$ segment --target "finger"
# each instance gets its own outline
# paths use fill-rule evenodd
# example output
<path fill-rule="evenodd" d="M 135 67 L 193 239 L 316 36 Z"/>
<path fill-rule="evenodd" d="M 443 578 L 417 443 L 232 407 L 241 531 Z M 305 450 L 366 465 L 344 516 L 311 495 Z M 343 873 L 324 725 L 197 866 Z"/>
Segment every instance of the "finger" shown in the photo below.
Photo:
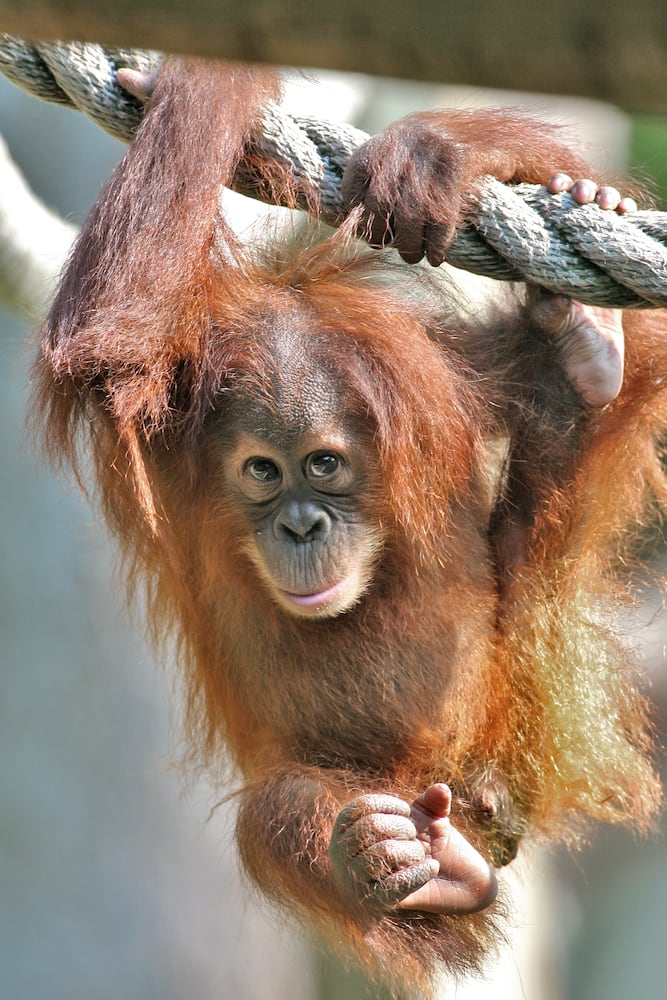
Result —
<path fill-rule="evenodd" d="M 391 214 L 385 199 L 380 200 L 371 189 L 369 174 L 363 163 L 348 165 L 343 177 L 342 188 L 343 199 L 349 212 L 359 206 L 363 210 L 357 229 L 357 235 L 372 246 L 383 247 L 390 244 L 393 239 Z"/>
<path fill-rule="evenodd" d="M 589 204 L 595 201 L 598 190 L 597 184 L 593 181 L 589 179 L 580 179 L 574 182 L 570 190 L 570 194 L 574 201 L 582 205 Z"/>
<path fill-rule="evenodd" d="M 337 842 L 341 850 L 349 857 L 353 856 L 383 840 L 412 841 L 417 838 L 417 831 L 412 819 L 405 817 L 378 813 L 363 817 L 337 836 Z"/>
<path fill-rule="evenodd" d="M 599 188 L 595 200 L 598 205 L 605 210 L 615 211 L 618 207 L 621 201 L 621 194 L 616 188 L 606 185 Z"/>
<path fill-rule="evenodd" d="M 390 815 L 409 817 L 410 813 L 410 805 L 399 797 L 382 793 L 370 793 L 358 797 L 348 803 L 341 809 L 336 822 L 336 827 L 340 833 L 361 818 L 370 814 L 383 813 Z"/>
<path fill-rule="evenodd" d="M 617 207 L 617 214 L 629 214 L 637 211 L 638 207 L 636 202 L 633 198 L 627 197 L 623 197 Z"/>
<path fill-rule="evenodd" d="M 425 237 L 425 227 L 422 219 L 414 217 L 410 218 L 402 217 L 398 223 L 394 225 L 395 235 L 393 245 L 405 262 L 411 264 L 417 263 L 424 257 L 425 249 L 424 241 Z"/>
<path fill-rule="evenodd" d="M 422 247 L 421 249 L 412 251 L 399 251 L 400 256 L 404 262 L 411 265 L 419 263 L 424 258 L 424 248 Z"/>
<path fill-rule="evenodd" d="M 548 334 L 557 334 L 561 329 L 564 323 L 568 318 L 572 303 L 572 298 L 559 293 L 554 293 L 540 286 L 530 284 L 527 288 L 527 304 L 529 317 L 532 323 L 541 331 Z"/>
<path fill-rule="evenodd" d="M 448 223 L 444 223 L 431 221 L 425 226 L 424 242 L 426 250 L 426 256 L 429 263 L 434 267 L 440 266 L 446 260 L 446 253 L 451 243 L 454 233 L 454 228 Z"/>
<path fill-rule="evenodd" d="M 371 246 L 375 247 L 384 248 L 393 244 L 394 236 L 393 218 L 388 212 L 374 211 L 369 211 L 364 217 L 366 221 L 364 232 L 364 237 Z"/>
<path fill-rule="evenodd" d="M 373 247 L 384 247 L 390 245 L 394 238 L 394 221 L 389 207 L 386 198 L 379 199 L 371 187 L 365 185 L 361 194 L 358 198 L 364 209 L 362 232 L 363 238 Z"/>
<path fill-rule="evenodd" d="M 419 796 L 415 800 L 413 804 L 413 809 L 416 808 L 426 811 L 434 818 L 446 818 L 451 813 L 452 795 L 449 786 L 443 783 L 435 783 L 430 786 Z"/>
<path fill-rule="evenodd" d="M 551 176 L 547 182 L 546 187 L 549 193 L 555 194 L 569 191 L 574 183 L 572 178 L 567 173 L 559 172 Z"/>
<path fill-rule="evenodd" d="M 433 878 L 418 889 L 404 898 L 399 905 L 407 910 L 421 910 L 427 912 L 450 914 L 463 914 L 476 912 L 487 907 L 496 898 L 498 889 L 497 879 L 494 870 L 490 866 L 483 872 L 479 872 L 479 878 L 471 880 L 451 880 L 447 878 Z"/>
<path fill-rule="evenodd" d="M 388 876 L 376 884 L 375 893 L 378 898 L 388 905 L 394 905 L 399 903 L 406 897 L 422 887 L 438 875 L 439 869 L 438 862 L 433 859 L 427 859 L 419 864 L 398 871 Z"/>
<path fill-rule="evenodd" d="M 385 840 L 377 843 L 352 858 L 349 862 L 349 868 L 357 880 L 362 882 L 381 881 L 389 875 L 404 868 L 411 867 L 422 863 L 426 857 L 425 848 L 420 840 L 408 841 Z"/>
<path fill-rule="evenodd" d="M 367 158 L 367 151 L 361 146 L 351 157 L 343 173 L 341 184 L 341 194 L 345 205 L 348 210 L 360 204 L 365 204 L 372 170 Z"/>
<path fill-rule="evenodd" d="M 119 85 L 128 93 L 135 97 L 142 103 L 146 103 L 152 94 L 157 80 L 158 70 L 147 72 L 137 70 L 126 67 L 121 67 L 116 72 L 116 79 Z"/>

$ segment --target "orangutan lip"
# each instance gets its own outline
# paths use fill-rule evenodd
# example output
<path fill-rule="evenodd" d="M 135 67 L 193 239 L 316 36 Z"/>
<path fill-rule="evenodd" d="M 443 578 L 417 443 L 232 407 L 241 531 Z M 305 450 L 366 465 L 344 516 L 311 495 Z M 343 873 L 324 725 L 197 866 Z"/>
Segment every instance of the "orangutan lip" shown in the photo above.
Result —
<path fill-rule="evenodd" d="M 294 594 L 283 590 L 283 594 L 287 601 L 303 608 L 316 608 L 321 607 L 329 603 L 336 598 L 345 581 L 341 581 L 331 587 L 319 592 L 308 594 Z"/>

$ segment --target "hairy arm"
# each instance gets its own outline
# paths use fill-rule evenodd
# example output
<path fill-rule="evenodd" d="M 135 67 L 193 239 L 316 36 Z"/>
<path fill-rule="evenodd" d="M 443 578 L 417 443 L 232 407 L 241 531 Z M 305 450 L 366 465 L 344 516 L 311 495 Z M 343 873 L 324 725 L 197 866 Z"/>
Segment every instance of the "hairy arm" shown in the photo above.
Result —
<path fill-rule="evenodd" d="M 348 209 L 363 205 L 363 216 L 358 232 L 374 246 L 394 246 L 408 263 L 415 263 L 425 256 L 434 267 L 442 263 L 457 226 L 468 210 L 476 181 L 488 174 L 502 181 L 544 183 L 556 169 L 578 176 L 590 175 L 590 169 L 563 141 L 556 128 L 514 112 L 499 111 L 433 111 L 410 115 L 373 137 L 352 154 L 344 173 L 342 191 Z"/>
<path fill-rule="evenodd" d="M 311 769 L 275 771 L 261 785 L 243 793 L 236 832 L 245 868 L 266 893 L 279 901 L 309 900 L 327 918 L 336 913 L 364 928 L 387 917 L 398 921 L 408 911 L 445 915 L 462 915 L 485 909 L 494 899 L 498 888 L 493 868 L 450 822 L 452 796 L 447 785 L 433 785 L 411 803 L 389 793 L 351 793 L 343 776 Z"/>

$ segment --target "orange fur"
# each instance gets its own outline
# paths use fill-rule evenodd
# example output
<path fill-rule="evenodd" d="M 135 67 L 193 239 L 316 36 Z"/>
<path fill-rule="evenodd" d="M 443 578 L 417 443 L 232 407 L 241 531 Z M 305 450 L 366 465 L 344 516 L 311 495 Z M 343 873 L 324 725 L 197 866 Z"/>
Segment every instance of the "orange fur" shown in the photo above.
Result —
<path fill-rule="evenodd" d="M 425 989 L 440 960 L 455 972 L 478 968 L 499 933 L 499 905 L 463 918 L 397 911 L 370 913 L 342 898 L 328 868 L 328 840 L 338 808 L 360 792 L 386 789 L 411 800 L 435 780 L 449 781 L 456 794 L 455 821 L 482 853 L 504 864 L 523 833 L 573 841 L 589 818 L 649 827 L 661 793 L 650 762 L 650 729 L 631 661 L 606 616 L 619 590 L 618 563 L 665 488 L 656 448 L 667 421 L 665 315 L 633 315 L 627 320 L 628 368 L 622 396 L 599 413 L 584 414 L 540 346 L 529 377 L 521 348 L 532 343 L 521 308 L 482 335 L 423 290 L 417 274 L 379 269 L 377 259 L 334 242 L 308 251 L 276 273 L 245 253 L 217 216 L 218 184 L 229 182 L 273 85 L 242 69 L 192 67 L 165 71 L 140 135 L 89 217 L 47 322 L 35 376 L 35 406 L 51 456 L 77 467 L 83 436 L 106 517 L 122 547 L 131 581 L 145 584 L 154 634 L 176 633 L 185 677 L 186 719 L 193 761 L 216 771 L 228 758 L 243 781 L 237 835 L 246 869 L 265 892 L 316 923 L 335 945 L 354 951 L 367 965 Z M 335 372 L 348 411 L 363 421 L 375 472 L 363 507 L 382 525 L 385 541 L 371 589 L 351 612 L 324 622 L 292 618 L 274 603 L 243 548 L 249 526 L 224 489 L 219 468 L 231 400 L 272 402 L 273 385 L 303 365 Z M 484 485 L 486 444 L 500 430 L 511 438 L 510 469 L 531 466 L 520 482 L 527 506 L 526 559 L 518 586 L 502 586 L 504 524 L 517 513 Z M 534 173 L 569 164 L 535 150 L 529 125 L 511 124 Z M 556 418 L 533 401 L 533 385 L 551 379 L 565 411 Z M 475 808 L 476 789 L 498 786 L 504 806 L 491 821 Z M 503 144 L 501 121 L 480 119 L 474 135 Z M 236 254 L 236 266 L 223 266 L 213 252 L 216 230 Z M 270 179 L 289 191 L 290 177 Z"/>

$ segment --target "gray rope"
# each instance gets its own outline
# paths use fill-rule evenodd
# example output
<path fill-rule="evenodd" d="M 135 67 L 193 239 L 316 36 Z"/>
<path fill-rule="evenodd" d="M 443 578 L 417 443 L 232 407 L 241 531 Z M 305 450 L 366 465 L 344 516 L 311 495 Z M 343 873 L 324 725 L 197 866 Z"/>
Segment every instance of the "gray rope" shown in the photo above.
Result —
<path fill-rule="evenodd" d="M 530 281 L 588 304 L 617 307 L 667 307 L 667 213 L 640 211 L 623 217 L 594 205 L 577 206 L 568 194 L 549 195 L 544 188 L 531 185 L 506 186 L 489 177 L 480 185 L 477 205 L 469 226 L 459 230 L 447 256 L 448 264 L 501 280 Z M 0 71 L 16 84 L 41 99 L 78 108 L 113 135 L 129 143 L 141 119 L 141 105 L 116 84 L 116 69 L 125 66 L 145 72 L 154 68 L 161 58 L 159 53 L 138 50 L 108 49 L 95 44 L 29 43 L 8 35 L 0 35 Z M 339 188 L 344 168 L 352 151 L 368 138 L 365 133 L 350 126 L 290 115 L 276 105 L 266 110 L 262 135 L 254 152 L 280 162 L 320 192 L 320 215 L 326 221 L 337 225 L 345 214 Z M 233 187 L 249 193 L 252 181 L 240 168 Z"/>

